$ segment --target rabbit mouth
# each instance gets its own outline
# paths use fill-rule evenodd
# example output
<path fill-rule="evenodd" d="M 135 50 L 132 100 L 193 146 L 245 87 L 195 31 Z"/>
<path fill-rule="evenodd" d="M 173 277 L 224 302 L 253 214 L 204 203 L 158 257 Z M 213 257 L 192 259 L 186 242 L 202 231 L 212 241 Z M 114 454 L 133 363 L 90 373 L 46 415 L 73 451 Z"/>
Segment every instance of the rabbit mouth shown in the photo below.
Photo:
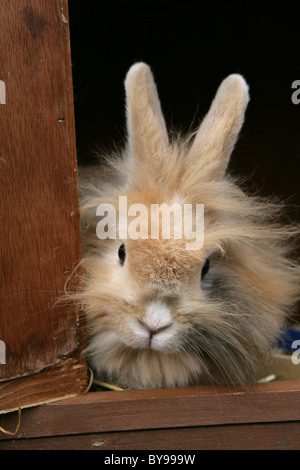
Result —
<path fill-rule="evenodd" d="M 173 320 L 172 314 L 170 309 L 166 303 L 160 300 L 156 300 L 149 303 L 145 309 L 142 315 L 133 316 L 127 323 L 128 332 L 127 336 L 128 342 L 128 346 L 141 349 L 148 348 L 163 352 L 167 350 L 170 352 L 170 347 L 174 340 L 174 335 L 176 334 L 177 328 Z"/>
<path fill-rule="evenodd" d="M 144 339 L 146 343 L 146 347 L 156 350 L 161 350 L 163 347 L 166 340 L 170 338 L 170 331 L 167 331 L 172 329 L 172 323 L 159 327 L 151 327 L 145 322 L 138 319 L 139 324 L 146 334 Z"/>
<path fill-rule="evenodd" d="M 131 332 L 130 337 L 126 344 L 129 348 L 138 349 L 150 349 L 155 350 L 161 352 L 170 352 L 171 348 L 170 347 L 174 337 L 176 329 L 175 325 L 172 322 L 162 326 L 150 326 L 144 321 L 137 318 L 130 322 L 130 328 Z"/>

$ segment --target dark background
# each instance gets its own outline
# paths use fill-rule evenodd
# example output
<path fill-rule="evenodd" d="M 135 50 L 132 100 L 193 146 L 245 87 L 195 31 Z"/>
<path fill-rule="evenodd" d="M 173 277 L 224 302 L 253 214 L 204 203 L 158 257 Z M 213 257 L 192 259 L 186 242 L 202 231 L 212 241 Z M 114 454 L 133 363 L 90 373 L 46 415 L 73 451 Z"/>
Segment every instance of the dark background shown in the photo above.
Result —
<path fill-rule="evenodd" d="M 125 135 L 125 115 L 123 81 L 129 67 L 136 61 L 145 61 L 150 65 L 154 73 L 165 116 L 168 126 L 189 130 L 192 122 L 196 128 L 207 111 L 221 81 L 230 73 L 241 73 L 249 83 L 251 100 L 248 107 L 244 126 L 230 165 L 232 173 L 249 176 L 248 186 L 264 195 L 277 194 L 295 204 L 300 204 L 299 187 L 300 107 L 291 103 L 292 81 L 300 79 L 299 42 L 300 17 L 298 8 L 291 2 L 262 3 L 258 6 L 251 6 L 242 2 L 238 4 L 192 1 L 178 2 L 163 0 L 157 3 L 152 1 L 129 1 L 70 0 L 69 4 L 78 158 L 80 163 L 93 161 L 95 148 L 99 145 L 102 150 L 123 143 Z M 295 208 L 289 212 L 289 217 L 300 219 L 299 210 Z"/>

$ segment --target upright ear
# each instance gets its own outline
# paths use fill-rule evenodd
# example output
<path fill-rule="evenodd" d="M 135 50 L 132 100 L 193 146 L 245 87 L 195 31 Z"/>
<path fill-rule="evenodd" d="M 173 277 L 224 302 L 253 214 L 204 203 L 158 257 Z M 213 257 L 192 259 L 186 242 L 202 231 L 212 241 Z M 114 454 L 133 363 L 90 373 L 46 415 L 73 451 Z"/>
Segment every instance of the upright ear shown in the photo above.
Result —
<path fill-rule="evenodd" d="M 237 74 L 232 74 L 225 79 L 221 84 L 213 101 L 209 111 L 200 126 L 190 150 L 186 158 L 185 177 L 195 175 L 203 175 L 205 179 L 214 180 L 220 180 L 224 175 L 234 146 L 244 119 L 244 115 L 249 99 L 248 86 L 243 77 Z"/>
<path fill-rule="evenodd" d="M 129 144 L 135 160 L 139 160 L 145 163 L 153 164 L 164 157 L 168 146 L 168 135 L 155 83 L 150 68 L 147 64 L 141 62 L 133 65 L 129 70 L 125 80 L 125 84 L 127 107 L 127 127 Z"/>

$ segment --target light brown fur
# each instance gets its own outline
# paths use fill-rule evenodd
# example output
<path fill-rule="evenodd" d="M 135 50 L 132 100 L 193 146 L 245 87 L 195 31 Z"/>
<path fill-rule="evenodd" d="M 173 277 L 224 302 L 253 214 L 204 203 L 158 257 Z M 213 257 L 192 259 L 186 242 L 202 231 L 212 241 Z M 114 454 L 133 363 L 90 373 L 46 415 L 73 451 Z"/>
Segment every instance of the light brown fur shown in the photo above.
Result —
<path fill-rule="evenodd" d="M 146 64 L 138 63 L 129 70 L 125 83 L 127 99 L 128 144 L 121 156 L 108 159 L 105 178 L 99 177 L 99 169 L 81 182 L 83 261 L 84 272 L 82 290 L 75 296 L 82 305 L 86 314 L 89 336 L 88 352 L 90 363 L 98 376 L 130 388 L 172 386 L 207 383 L 238 383 L 244 385 L 259 378 L 282 326 L 299 298 L 299 266 L 289 259 L 293 238 L 300 233 L 297 227 L 285 227 L 276 222 L 280 207 L 272 202 L 246 195 L 230 177 L 225 174 L 229 158 L 241 127 L 248 99 L 248 87 L 240 75 L 229 76 L 221 85 L 210 110 L 194 138 L 175 138 L 170 143 L 162 114 L 156 89 L 150 69 Z M 96 235 L 96 207 L 102 203 L 111 203 L 117 208 L 119 195 L 128 196 L 128 204 L 141 203 L 150 208 L 150 204 L 177 201 L 182 203 L 205 204 L 205 227 L 204 246 L 198 250 L 186 250 L 185 239 L 155 240 L 125 240 L 126 259 L 122 266 L 118 258 L 118 249 L 123 240 L 99 240 Z M 157 350 L 142 342 L 140 326 L 145 320 L 145 310 L 150 306 L 171 312 L 172 320 Z M 207 257 L 211 267 L 202 281 L 201 271 Z"/>

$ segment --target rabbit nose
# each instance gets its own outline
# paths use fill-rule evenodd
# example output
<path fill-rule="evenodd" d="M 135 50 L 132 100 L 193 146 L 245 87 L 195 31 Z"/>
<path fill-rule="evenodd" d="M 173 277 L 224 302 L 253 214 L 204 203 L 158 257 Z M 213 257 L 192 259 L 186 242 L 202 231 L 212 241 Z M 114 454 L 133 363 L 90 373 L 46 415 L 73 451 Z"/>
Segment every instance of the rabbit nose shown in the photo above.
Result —
<path fill-rule="evenodd" d="M 145 329 L 153 335 L 158 333 L 164 330 L 172 324 L 173 322 L 172 314 L 170 308 L 165 301 L 161 300 L 154 300 L 149 303 L 146 308 L 143 316 L 141 321 Z"/>
<path fill-rule="evenodd" d="M 160 327 L 151 327 L 146 323 L 138 319 L 142 327 L 149 333 L 150 339 L 156 334 L 161 333 L 159 332 L 163 331 L 171 326 L 171 323 Z"/>

